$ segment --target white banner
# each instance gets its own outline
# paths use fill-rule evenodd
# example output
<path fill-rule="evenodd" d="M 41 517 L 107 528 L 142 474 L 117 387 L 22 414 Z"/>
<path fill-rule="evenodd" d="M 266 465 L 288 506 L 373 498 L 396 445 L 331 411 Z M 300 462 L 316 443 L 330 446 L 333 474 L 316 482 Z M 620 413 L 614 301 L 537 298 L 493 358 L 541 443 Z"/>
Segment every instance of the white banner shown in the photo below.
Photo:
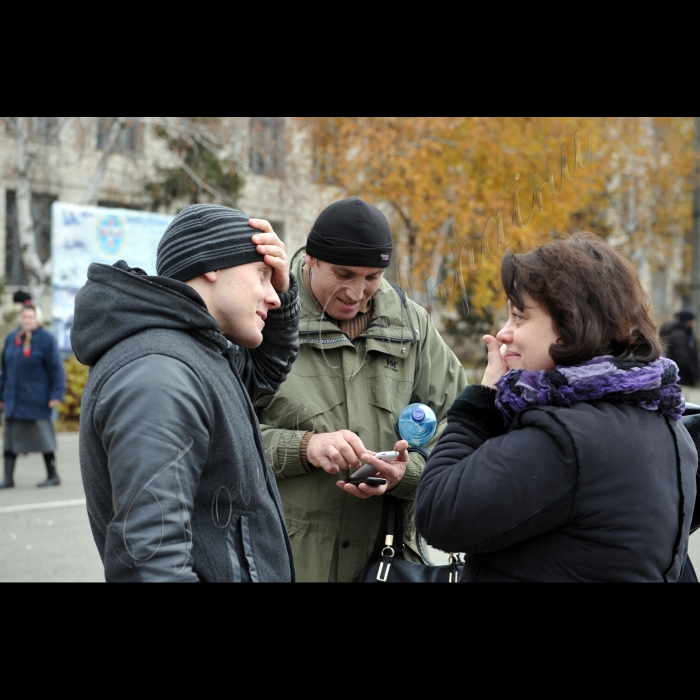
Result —
<path fill-rule="evenodd" d="M 156 275 L 156 258 L 158 242 L 174 217 L 165 215 L 121 209 L 109 209 L 56 202 L 52 206 L 52 250 L 53 288 L 52 311 L 53 331 L 62 352 L 71 352 L 70 333 L 73 321 L 75 295 L 86 282 L 89 265 L 93 263 L 112 265 L 122 259 L 132 267 L 142 268 L 150 275 Z"/>

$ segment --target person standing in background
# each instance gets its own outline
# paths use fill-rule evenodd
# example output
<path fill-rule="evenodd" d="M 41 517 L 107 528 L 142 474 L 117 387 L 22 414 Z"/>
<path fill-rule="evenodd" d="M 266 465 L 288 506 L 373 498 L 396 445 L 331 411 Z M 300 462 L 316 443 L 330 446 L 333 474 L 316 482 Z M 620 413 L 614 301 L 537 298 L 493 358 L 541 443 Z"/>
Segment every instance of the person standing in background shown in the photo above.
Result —
<path fill-rule="evenodd" d="M 55 340 L 51 334 L 42 328 L 37 317 L 37 307 L 30 301 L 25 301 L 21 314 L 21 327 L 8 336 L 2 356 L 2 371 L 0 375 L 0 409 L 5 411 L 4 454 L 4 480 L 0 485 L 0 489 L 13 488 L 16 459 L 18 454 L 43 453 L 47 471 L 47 480 L 37 486 L 42 487 L 59 486 L 60 481 L 56 468 L 56 443 L 55 428 L 51 418 L 51 411 L 62 403 L 65 395 L 65 374 L 61 357 Z"/>
<path fill-rule="evenodd" d="M 691 387 L 695 385 L 700 379 L 700 360 L 696 341 L 694 333 L 695 315 L 691 310 L 685 309 L 676 314 L 675 320 L 665 325 L 659 333 L 666 346 L 666 356 L 678 365 L 681 385 Z"/>

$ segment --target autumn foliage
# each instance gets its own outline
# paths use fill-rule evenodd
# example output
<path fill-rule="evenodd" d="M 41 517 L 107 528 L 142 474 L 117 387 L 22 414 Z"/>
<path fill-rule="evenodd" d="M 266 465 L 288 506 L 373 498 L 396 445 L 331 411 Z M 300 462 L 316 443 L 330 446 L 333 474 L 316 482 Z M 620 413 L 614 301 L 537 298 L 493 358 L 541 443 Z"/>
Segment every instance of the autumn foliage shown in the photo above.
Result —
<path fill-rule="evenodd" d="M 548 240 L 579 230 L 591 230 L 619 244 L 632 257 L 646 281 L 656 268 L 678 264 L 671 259 L 682 253 L 692 220 L 691 201 L 694 128 L 692 118 L 657 118 L 315 117 L 302 120 L 312 134 L 320 178 L 381 207 L 392 218 L 398 250 L 394 275 L 416 300 L 440 314 L 485 317 L 503 304 L 499 281 L 500 258 L 507 247 L 527 250 Z"/>
<path fill-rule="evenodd" d="M 58 408 L 59 422 L 59 429 L 74 430 L 78 427 L 80 418 L 82 397 L 89 373 L 89 368 L 83 365 L 73 356 L 64 360 L 64 367 L 66 374 L 66 392 L 64 403 Z"/>

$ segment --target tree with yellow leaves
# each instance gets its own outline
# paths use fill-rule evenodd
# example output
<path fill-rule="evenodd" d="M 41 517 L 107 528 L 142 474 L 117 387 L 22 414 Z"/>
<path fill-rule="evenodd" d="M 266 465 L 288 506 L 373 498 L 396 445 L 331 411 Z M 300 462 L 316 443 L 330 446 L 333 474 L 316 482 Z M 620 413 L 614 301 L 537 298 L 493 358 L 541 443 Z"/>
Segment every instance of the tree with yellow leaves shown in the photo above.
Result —
<path fill-rule="evenodd" d="M 682 251 L 682 239 L 690 224 L 688 181 L 692 168 L 692 123 L 682 118 L 584 118 L 508 117 L 322 117 L 305 119 L 315 144 L 320 176 L 341 186 L 349 196 L 359 196 L 384 208 L 393 218 L 398 247 L 396 278 L 412 297 L 444 319 L 446 309 L 462 319 L 472 317 L 490 319 L 493 309 L 503 307 L 499 280 L 500 260 L 507 246 L 523 250 L 576 230 L 590 230 L 607 237 L 614 233 L 638 266 L 647 285 L 651 283 L 649 271 L 665 265 Z"/>

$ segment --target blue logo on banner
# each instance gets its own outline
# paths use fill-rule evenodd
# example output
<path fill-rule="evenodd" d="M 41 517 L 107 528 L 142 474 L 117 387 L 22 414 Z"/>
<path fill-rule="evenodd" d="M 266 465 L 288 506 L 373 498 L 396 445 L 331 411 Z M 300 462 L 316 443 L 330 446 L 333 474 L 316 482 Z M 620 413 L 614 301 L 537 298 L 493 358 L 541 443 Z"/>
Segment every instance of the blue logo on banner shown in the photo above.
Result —
<path fill-rule="evenodd" d="M 124 232 L 119 219 L 115 216 L 107 216 L 99 227 L 98 231 L 98 235 L 100 246 L 107 254 L 116 254 L 121 250 L 124 239 Z"/>

